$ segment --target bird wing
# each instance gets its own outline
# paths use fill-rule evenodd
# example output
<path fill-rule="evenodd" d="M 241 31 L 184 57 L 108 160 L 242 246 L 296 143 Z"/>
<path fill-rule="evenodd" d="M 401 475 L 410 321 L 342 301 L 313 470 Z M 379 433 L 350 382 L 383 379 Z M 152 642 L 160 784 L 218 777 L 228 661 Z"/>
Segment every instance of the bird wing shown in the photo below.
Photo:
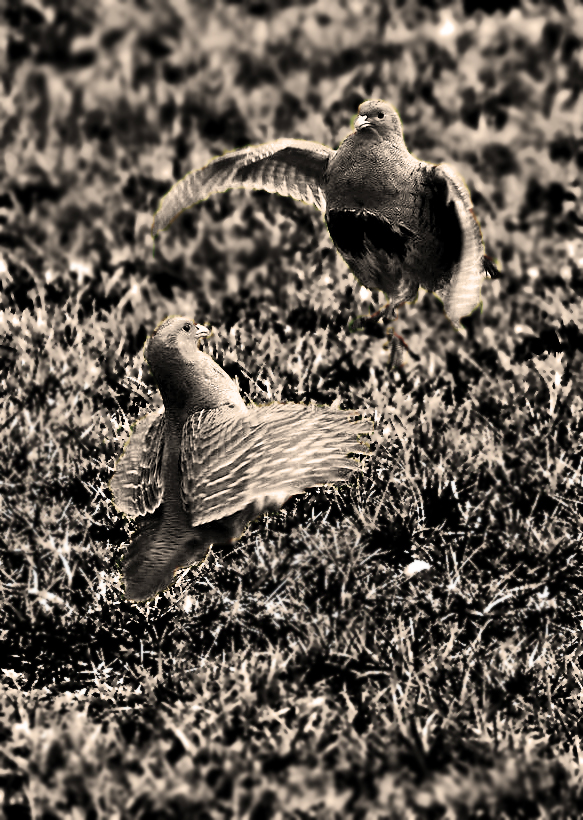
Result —
<path fill-rule="evenodd" d="M 116 471 L 110 483 L 115 505 L 118 510 L 132 516 L 144 515 L 155 511 L 163 500 L 162 458 L 164 441 L 164 414 L 157 411 L 138 420 L 133 433 L 130 437 L 116 466 Z"/>
<path fill-rule="evenodd" d="M 295 139 L 281 139 L 270 143 L 257 145 L 227 153 L 213 160 L 201 169 L 195 169 L 174 185 L 162 199 L 153 223 L 152 232 L 154 236 L 167 227 L 181 211 L 214 194 L 238 187 L 253 190 L 262 190 L 291 197 L 314 205 L 322 211 L 326 209 L 323 178 L 330 157 L 334 155 L 334 150 L 315 142 Z"/>
<path fill-rule="evenodd" d="M 436 165 L 436 173 L 440 173 L 447 183 L 449 194 L 448 202 L 454 202 L 462 231 L 462 247 L 459 261 L 449 282 L 438 294 L 443 299 L 445 311 L 456 328 L 465 335 L 465 330 L 460 323 L 461 318 L 467 316 L 481 303 L 481 283 L 487 274 L 484 265 L 484 249 L 480 228 L 474 214 L 473 207 L 468 191 L 460 177 L 446 164 Z"/>
<path fill-rule="evenodd" d="M 182 498 L 193 527 L 216 521 L 246 510 L 244 525 L 265 509 L 279 509 L 289 497 L 310 487 L 346 479 L 350 472 L 359 467 L 358 462 L 347 458 L 349 453 L 367 453 L 357 438 L 358 434 L 370 432 L 368 423 L 352 421 L 352 413 L 292 404 L 276 404 L 254 409 L 245 414 L 235 411 L 208 411 L 191 416 L 184 426 L 181 452 Z"/>

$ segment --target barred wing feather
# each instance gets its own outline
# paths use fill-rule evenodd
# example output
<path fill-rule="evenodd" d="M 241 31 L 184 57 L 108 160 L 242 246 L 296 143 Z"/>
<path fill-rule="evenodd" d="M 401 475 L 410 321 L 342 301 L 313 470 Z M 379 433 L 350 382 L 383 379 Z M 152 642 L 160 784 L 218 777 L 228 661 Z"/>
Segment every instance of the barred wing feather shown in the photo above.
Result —
<path fill-rule="evenodd" d="M 366 452 L 356 435 L 370 432 L 369 425 L 363 422 L 354 422 L 350 413 L 321 408 L 315 409 L 301 405 L 283 404 L 255 409 L 244 415 L 233 411 L 208 411 L 191 416 L 183 430 L 181 461 L 183 502 L 194 527 L 232 515 L 244 509 L 249 509 L 249 520 L 265 509 L 278 509 L 291 496 L 308 488 L 343 480 L 360 465 L 346 456 Z"/>
<path fill-rule="evenodd" d="M 164 229 L 184 210 L 213 194 L 223 192 L 231 188 L 242 188 L 276 193 L 303 201 L 325 211 L 326 203 L 323 187 L 323 178 L 329 159 L 335 152 L 331 149 L 316 142 L 294 139 L 281 139 L 271 143 L 253 146 L 227 153 L 213 160 L 201 169 L 193 170 L 173 186 L 163 198 L 154 219 L 152 230 L 154 236 Z"/>
<path fill-rule="evenodd" d="M 154 412 L 138 420 L 134 431 L 126 444 L 122 455 L 118 461 L 115 473 L 110 483 L 116 508 L 130 516 L 136 516 L 154 512 L 162 502 L 164 489 L 162 475 L 162 459 L 164 440 L 164 414 Z"/>

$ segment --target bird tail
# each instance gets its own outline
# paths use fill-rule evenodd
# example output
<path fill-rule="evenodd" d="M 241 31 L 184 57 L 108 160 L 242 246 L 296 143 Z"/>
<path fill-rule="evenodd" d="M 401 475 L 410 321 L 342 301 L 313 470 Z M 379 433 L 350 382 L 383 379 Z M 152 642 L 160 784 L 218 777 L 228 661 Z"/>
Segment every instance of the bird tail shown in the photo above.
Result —
<path fill-rule="evenodd" d="M 132 541 L 124 565 L 124 575 L 127 599 L 138 601 L 143 601 L 153 597 L 172 584 L 174 573 L 177 569 L 205 561 L 211 543 L 218 546 L 231 544 L 240 537 L 248 522 L 262 511 L 249 504 L 249 507 L 230 516 L 193 528 L 183 521 L 176 519 L 167 520 L 162 515 L 152 516 L 140 529 Z"/>
<path fill-rule="evenodd" d="M 503 275 L 496 265 L 492 258 L 487 255 L 484 255 L 483 260 L 484 272 L 487 278 L 494 279 L 502 278 Z"/>
<path fill-rule="evenodd" d="M 187 530 L 181 533 L 175 532 L 162 522 L 156 526 L 144 526 L 132 540 L 124 565 L 124 574 L 126 598 L 136 601 L 144 601 L 163 591 L 172 583 L 175 570 L 195 562 L 201 562 L 205 559 L 212 541 L 199 532 Z"/>

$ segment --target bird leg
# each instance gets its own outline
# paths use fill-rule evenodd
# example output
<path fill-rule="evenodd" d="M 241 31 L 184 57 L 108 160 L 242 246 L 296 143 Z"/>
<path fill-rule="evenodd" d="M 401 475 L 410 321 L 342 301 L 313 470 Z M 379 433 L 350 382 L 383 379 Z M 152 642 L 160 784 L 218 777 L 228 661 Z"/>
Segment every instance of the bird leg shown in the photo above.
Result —
<path fill-rule="evenodd" d="M 394 329 L 390 327 L 390 340 L 389 365 L 390 369 L 395 369 L 403 366 L 403 352 L 406 349 L 412 358 L 419 361 L 420 357 L 415 353 L 411 349 L 403 337 L 399 334 L 395 333 Z"/>
<path fill-rule="evenodd" d="M 390 302 L 386 302 L 388 303 L 380 309 L 367 316 L 359 317 L 351 322 L 349 326 L 349 330 L 353 331 L 370 328 L 376 324 L 382 319 L 389 318 L 394 321 L 397 317 L 397 310 L 404 302 L 394 305 Z M 412 351 L 403 337 L 395 332 L 394 328 L 389 328 L 391 341 L 390 343 L 389 364 L 390 369 L 395 369 L 403 366 L 403 353 L 406 349 L 412 357 L 417 361 L 421 358 Z"/>

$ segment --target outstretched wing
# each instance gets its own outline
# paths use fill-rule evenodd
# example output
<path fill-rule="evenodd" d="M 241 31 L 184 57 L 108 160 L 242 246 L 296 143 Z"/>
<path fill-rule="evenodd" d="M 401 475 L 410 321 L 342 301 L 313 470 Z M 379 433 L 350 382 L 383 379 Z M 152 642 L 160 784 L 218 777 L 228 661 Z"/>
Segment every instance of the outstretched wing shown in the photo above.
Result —
<path fill-rule="evenodd" d="M 295 139 L 281 139 L 271 143 L 252 146 L 231 152 L 215 159 L 201 169 L 193 170 L 173 186 L 163 198 L 154 219 L 152 230 L 154 236 L 167 227 L 181 211 L 214 194 L 238 187 L 253 190 L 262 190 L 287 196 L 315 205 L 324 212 L 326 208 L 323 178 L 330 157 L 334 155 L 334 150 L 315 142 Z"/>
<path fill-rule="evenodd" d="M 357 435 L 370 432 L 369 423 L 354 422 L 352 413 L 292 404 L 278 404 L 250 410 L 246 415 L 236 411 L 207 411 L 190 417 L 183 430 L 181 456 L 182 484 L 182 499 L 193 528 L 246 511 L 243 520 L 238 520 L 239 530 L 264 510 L 280 508 L 289 497 L 308 488 L 345 480 L 351 472 L 359 467 L 359 462 L 349 459 L 347 455 L 369 452 L 358 442 Z"/>
<path fill-rule="evenodd" d="M 454 202 L 462 231 L 462 247 L 459 261 L 449 282 L 438 294 L 443 300 L 446 313 L 459 332 L 466 333 L 459 320 L 471 313 L 480 303 L 482 280 L 491 274 L 484 255 L 484 248 L 480 228 L 474 213 L 469 193 L 460 177 L 446 163 L 435 167 L 447 182 L 449 193 L 449 200 Z"/>
<path fill-rule="evenodd" d="M 161 504 L 163 496 L 162 461 L 164 438 L 164 415 L 156 411 L 140 419 L 126 444 L 122 455 L 118 461 L 115 473 L 110 483 L 115 505 L 118 510 L 132 516 L 144 515 L 153 512 Z"/>

